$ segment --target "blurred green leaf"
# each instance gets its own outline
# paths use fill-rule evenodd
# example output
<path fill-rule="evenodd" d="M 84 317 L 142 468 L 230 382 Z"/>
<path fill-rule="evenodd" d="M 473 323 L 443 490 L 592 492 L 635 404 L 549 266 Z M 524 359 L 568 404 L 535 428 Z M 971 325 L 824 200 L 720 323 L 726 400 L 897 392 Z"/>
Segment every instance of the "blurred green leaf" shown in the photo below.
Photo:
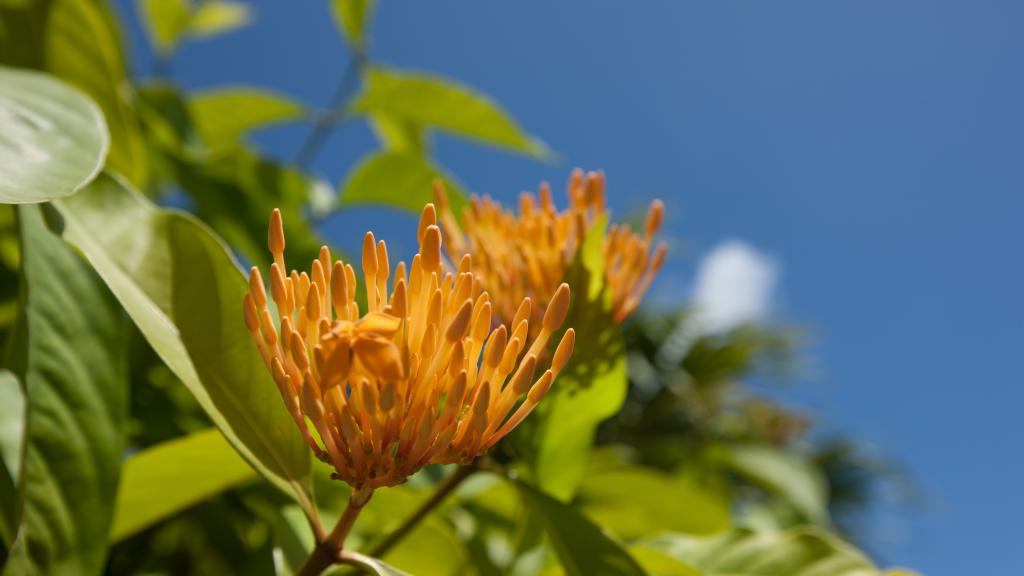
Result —
<path fill-rule="evenodd" d="M 260 89 L 234 87 L 209 90 L 192 94 L 187 101 L 192 122 L 201 137 L 210 148 L 217 151 L 237 146 L 244 135 L 250 130 L 276 123 L 285 122 L 303 117 L 307 111 L 303 106 L 284 96 Z"/>
<path fill-rule="evenodd" d="M 226 0 L 205 0 L 200 2 L 192 14 L 188 24 L 188 32 L 190 36 L 198 38 L 206 38 L 218 35 L 237 29 L 246 25 L 251 21 L 251 13 L 248 5 L 244 3 Z"/>
<path fill-rule="evenodd" d="M 209 497 L 256 478 L 256 473 L 234 450 L 217 429 L 210 429 L 154 446 L 130 457 L 124 462 L 110 542 L 117 542 Z"/>
<path fill-rule="evenodd" d="M 680 561 L 659 550 L 636 546 L 629 549 L 631 555 L 649 576 L 704 576 L 702 572 L 690 565 Z"/>
<path fill-rule="evenodd" d="M 129 99 L 130 87 L 116 29 L 111 29 L 111 22 L 104 10 L 91 0 L 55 0 L 50 8 L 45 35 L 46 68 L 57 76 L 83 91 L 95 101 L 103 112 L 110 134 L 110 148 L 106 166 L 124 175 L 137 186 L 144 187 L 148 177 L 148 160 L 146 147 L 134 105 Z"/>
<path fill-rule="evenodd" d="M 619 462 L 609 465 L 595 464 L 592 460 L 579 491 L 577 505 L 598 524 L 627 541 L 664 532 L 679 532 L 691 534 L 711 534 L 724 531 L 730 527 L 730 500 L 723 491 L 685 475 L 669 474 L 656 470 Z"/>
<path fill-rule="evenodd" d="M 764 444 L 732 444 L 715 446 L 711 452 L 713 459 L 737 474 L 757 484 L 766 490 L 785 499 L 811 522 L 825 525 L 829 524 L 827 485 L 820 471 L 809 462 L 795 454 L 775 446 Z"/>
<path fill-rule="evenodd" d="M 103 114 L 97 106 L 80 92 L 44 73 L 0 67 L 0 175 L 0 203 L 38 202 L 72 194 L 94 177 L 102 167 L 109 145 L 109 136 Z"/>
<path fill-rule="evenodd" d="M 571 499 L 583 478 L 598 425 L 618 411 L 624 402 L 628 388 L 627 366 L 624 343 L 617 324 L 612 319 L 609 292 L 605 289 L 601 245 L 607 220 L 605 216 L 588 231 L 575 262 L 567 273 L 567 282 L 574 288 L 572 304 L 564 326 L 574 328 L 578 335 L 572 358 L 534 414 L 521 425 L 513 437 L 515 444 L 532 470 L 535 481 L 543 490 L 564 501 Z"/>
<path fill-rule="evenodd" d="M 187 30 L 191 16 L 191 8 L 188 0 L 138 0 L 138 11 L 142 18 L 143 24 L 149 34 L 150 40 L 156 50 L 161 53 L 167 54 L 173 51 L 182 33 Z"/>
<path fill-rule="evenodd" d="M 456 536 L 451 526 L 436 516 L 428 518 L 382 558 L 393 568 L 420 576 L 457 576 L 465 573 L 466 549 Z"/>
<path fill-rule="evenodd" d="M 24 206 L 19 209 L 26 302 L 19 322 L 25 322 L 24 376 L 27 400 L 25 448 L 19 483 L 24 499 L 20 527 L 5 574 L 99 574 L 103 567 L 118 481 L 127 403 L 128 371 L 124 352 L 127 329 L 115 300 L 78 254 L 47 229 L 41 210 L 48 210 L 52 226 L 61 227 L 60 217 L 48 206 Z"/>
<path fill-rule="evenodd" d="M 571 507 L 523 483 L 517 483 L 517 487 L 526 505 L 539 519 L 565 571 L 568 576 L 594 576 L 609 575 L 624 576 L 645 574 L 641 567 L 624 549 L 584 516 Z"/>
<path fill-rule="evenodd" d="M 365 43 L 367 26 L 372 18 L 375 7 L 375 0 L 332 0 L 332 14 L 339 29 L 353 46 L 361 49 Z"/>
<path fill-rule="evenodd" d="M 0 369 L 0 541 L 6 544 L 12 543 L 17 527 L 17 522 L 20 506 L 20 500 L 17 493 L 16 480 L 20 474 L 25 428 L 25 398 L 20 381 L 13 372 Z"/>
<path fill-rule="evenodd" d="M 637 547 L 657 550 L 681 561 L 689 563 L 698 568 L 704 576 L 876 576 L 880 573 L 863 554 L 831 534 L 814 527 L 803 527 L 785 532 L 758 532 L 748 529 L 737 529 L 725 534 L 708 538 L 678 535 L 665 535 L 647 542 Z"/>
<path fill-rule="evenodd" d="M 270 255 L 266 243 L 267 220 L 273 208 L 281 208 L 287 235 L 286 260 L 293 262 L 309 262 L 316 258 L 323 242 L 305 216 L 305 208 L 320 184 L 296 170 L 263 158 L 244 149 L 239 149 L 230 154 L 203 162 L 178 161 L 175 166 L 177 181 L 194 200 L 196 214 L 213 228 L 234 248 L 238 250 L 253 264 L 264 267 Z"/>
<path fill-rule="evenodd" d="M 378 140 L 385 149 L 389 151 L 419 158 L 423 158 L 427 152 L 428 145 L 426 135 L 422 127 L 410 121 L 391 117 L 383 114 L 374 114 L 370 120 L 371 126 Z"/>
<path fill-rule="evenodd" d="M 340 202 L 345 205 L 370 204 L 389 205 L 419 213 L 426 204 L 434 201 L 433 182 L 436 177 L 444 182 L 449 200 L 455 212 L 459 214 L 466 201 L 459 185 L 450 177 L 424 159 L 399 153 L 379 152 L 362 159 L 349 175 L 342 188 Z"/>
<path fill-rule="evenodd" d="M 190 215 L 158 209 L 115 177 L 103 175 L 78 194 L 58 202 L 67 224 L 65 236 L 87 256 L 162 360 L 181 379 L 234 448 L 259 472 L 298 501 L 307 513 L 313 513 L 309 487 L 310 464 L 309 450 L 286 410 L 241 319 L 240 302 L 248 284 L 223 244 Z"/>
<path fill-rule="evenodd" d="M 448 79 L 431 74 L 407 72 L 384 68 L 375 68 L 368 71 L 365 90 L 353 105 L 352 111 L 360 114 L 381 115 L 427 127 L 432 127 L 488 144 L 537 157 L 542 157 L 550 153 L 543 143 L 525 133 L 511 117 L 496 103 L 486 96 Z"/>

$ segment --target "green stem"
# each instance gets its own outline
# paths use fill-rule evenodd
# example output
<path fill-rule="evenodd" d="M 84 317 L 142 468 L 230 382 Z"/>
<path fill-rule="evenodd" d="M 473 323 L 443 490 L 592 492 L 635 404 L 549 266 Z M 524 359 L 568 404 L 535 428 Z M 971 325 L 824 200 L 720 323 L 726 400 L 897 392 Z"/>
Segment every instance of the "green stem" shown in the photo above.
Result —
<path fill-rule="evenodd" d="M 300 147 L 293 160 L 294 164 L 302 169 L 306 169 L 325 142 L 327 138 L 340 121 L 345 118 L 345 111 L 343 106 L 359 86 L 359 81 L 368 60 L 366 54 L 360 50 L 355 50 L 352 55 L 341 77 L 328 106 L 328 113 L 316 119 L 312 130 Z"/>
<path fill-rule="evenodd" d="M 330 534 L 324 539 L 318 542 L 310 556 L 296 574 L 296 576 L 317 576 L 332 564 L 340 561 L 345 539 L 351 530 L 359 514 L 372 495 L 372 489 L 368 490 L 356 490 L 350 496 L 345 510 Z"/>
<path fill-rule="evenodd" d="M 452 492 L 464 481 L 474 473 L 480 470 L 479 462 L 475 460 L 470 464 L 460 467 L 440 485 L 431 497 L 426 501 L 394 531 L 389 534 L 371 550 L 369 555 L 376 558 L 380 558 L 407 535 Z"/>

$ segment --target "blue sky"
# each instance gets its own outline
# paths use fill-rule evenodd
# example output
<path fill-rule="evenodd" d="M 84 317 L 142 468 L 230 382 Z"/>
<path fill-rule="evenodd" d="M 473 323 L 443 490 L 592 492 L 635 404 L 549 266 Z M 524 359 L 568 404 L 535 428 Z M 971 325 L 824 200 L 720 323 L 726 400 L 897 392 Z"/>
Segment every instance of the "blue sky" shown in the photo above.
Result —
<path fill-rule="evenodd" d="M 1024 573 L 1020 450 L 1017 421 L 1024 401 L 1020 362 L 1024 322 L 1022 257 L 1024 84 L 1021 73 L 1023 4 L 991 1 L 873 1 L 557 2 L 383 1 L 372 29 L 374 58 L 396 66 L 439 71 L 493 95 L 530 130 L 562 155 L 554 166 L 448 139 L 437 141 L 438 156 L 469 188 L 510 200 L 543 178 L 561 184 L 572 165 L 606 170 L 613 206 L 621 215 L 659 196 L 666 202 L 674 254 L 655 294 L 666 300 L 691 284 L 700 257 L 723 242 L 738 239 L 771 256 L 779 275 L 773 313 L 777 319 L 810 327 L 816 374 L 789 395 L 820 412 L 830 428 L 858 437 L 908 467 L 923 490 L 924 504 L 907 517 L 879 514 L 875 538 L 884 557 L 936 575 Z M 174 62 L 174 77 L 189 89 L 230 83 L 269 86 L 315 105 L 325 104 L 348 57 L 321 2 L 253 1 L 257 22 L 246 31 L 185 47 Z M 330 141 L 313 167 L 334 182 L 373 144 L 367 129 L 351 126 Z M 361 235 L 367 218 L 385 214 L 360 212 L 332 220 L 328 232 L 336 242 Z M 293 127 L 260 138 L 270 153 L 290 156 L 305 132 Z M 141 34 L 133 19 L 130 40 L 141 47 Z M 145 54 L 135 63 L 143 74 L 149 69 Z"/>

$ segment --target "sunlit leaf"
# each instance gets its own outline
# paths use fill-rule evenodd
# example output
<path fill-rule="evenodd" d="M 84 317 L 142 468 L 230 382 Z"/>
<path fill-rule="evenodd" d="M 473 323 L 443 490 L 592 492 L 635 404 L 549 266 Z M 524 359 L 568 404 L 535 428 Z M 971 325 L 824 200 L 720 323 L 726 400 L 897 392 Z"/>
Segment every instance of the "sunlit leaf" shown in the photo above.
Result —
<path fill-rule="evenodd" d="M 340 202 L 345 205 L 368 204 L 389 205 L 419 213 L 427 202 L 434 202 L 433 179 L 439 178 L 445 183 L 447 194 L 454 210 L 458 213 L 466 202 L 458 184 L 450 177 L 424 159 L 399 153 L 384 152 L 373 154 L 362 159 L 349 175 L 342 188 Z"/>
<path fill-rule="evenodd" d="M 428 146 L 427 137 L 422 127 L 411 121 L 392 117 L 382 114 L 375 114 L 370 119 L 371 126 L 381 146 L 388 151 L 422 158 L 426 154 Z"/>
<path fill-rule="evenodd" d="M 16 481 L 20 473 L 24 436 L 25 412 L 25 396 L 20 382 L 14 373 L 7 370 L 0 370 L 0 541 L 8 544 L 13 541 L 20 509 L 20 499 L 17 493 Z"/>
<path fill-rule="evenodd" d="M 829 520 L 827 486 L 821 472 L 811 464 L 797 455 L 775 446 L 750 444 L 717 445 L 711 453 L 716 460 L 734 472 L 761 486 L 765 489 L 784 498 L 809 520 L 821 524 L 827 524 Z"/>
<path fill-rule="evenodd" d="M 332 13 L 336 23 L 343 34 L 354 46 L 361 47 L 365 44 L 366 29 L 373 15 L 376 0 L 332 0 Z"/>
<path fill-rule="evenodd" d="M 104 175 L 78 194 L 60 201 L 58 206 L 66 221 L 65 237 L 84 253 L 163 361 L 188 388 L 211 419 L 246 461 L 282 490 L 289 492 L 308 513 L 312 508 L 308 487 L 310 470 L 309 451 L 288 414 L 242 322 L 240 303 L 248 284 L 224 246 L 203 225 L 188 215 L 158 209 L 118 179 Z"/>
<path fill-rule="evenodd" d="M 565 501 L 572 497 L 583 478 L 598 424 L 618 412 L 625 400 L 628 384 L 625 348 L 621 333 L 612 318 L 609 293 L 605 287 L 601 250 L 601 244 L 607 217 L 598 221 L 587 234 L 575 262 L 567 274 L 569 284 L 574 287 L 573 301 L 564 326 L 574 328 L 579 335 L 572 358 L 534 414 L 514 433 L 514 444 L 530 468 L 535 483 L 545 491 Z"/>
<path fill-rule="evenodd" d="M 188 24 L 188 34 L 193 37 L 204 38 L 215 36 L 237 29 L 250 23 L 251 17 L 249 6 L 245 3 L 226 0 L 205 0 L 200 2 L 192 14 Z"/>
<path fill-rule="evenodd" d="M 188 105 L 192 123 L 206 144 L 215 151 L 238 145 L 242 137 L 250 130 L 276 123 L 286 122 L 300 118 L 306 113 L 303 106 L 283 96 L 260 89 L 235 87 L 213 89 L 192 94 L 189 98 Z"/>
<path fill-rule="evenodd" d="M 117 497 L 117 505 L 110 537 L 110 542 L 117 542 L 218 493 L 256 478 L 256 473 L 234 450 L 217 429 L 211 429 L 157 445 L 132 456 L 125 461 Z"/>
<path fill-rule="evenodd" d="M 579 491 L 577 503 L 589 517 L 609 531 L 626 540 L 667 532 L 679 532 L 693 534 L 713 534 L 729 528 L 730 499 L 721 490 L 685 475 L 663 473 L 657 470 L 621 463 L 600 465 L 592 462 L 587 471 Z"/>
<path fill-rule="evenodd" d="M 544 144 L 525 133 L 511 117 L 496 103 L 486 96 L 446 78 L 424 73 L 404 72 L 392 69 L 376 68 L 368 72 L 366 89 L 353 106 L 353 112 L 374 115 L 384 115 L 391 118 L 405 120 L 421 126 L 431 127 L 488 144 L 539 157 L 549 153 Z"/>
<path fill-rule="evenodd" d="M 126 325 L 115 300 L 80 256 L 46 227 L 40 207 L 23 205 L 18 211 L 24 250 L 23 269 L 27 300 L 19 321 L 25 322 L 24 379 L 28 401 L 24 455 L 19 482 L 24 497 L 21 524 L 6 574 L 99 574 L 103 567 L 118 480 L 127 402 L 128 374 L 125 355 Z M 60 217 L 52 213 L 51 225 L 61 227 Z"/>
<path fill-rule="evenodd" d="M 104 10 L 91 0 L 55 0 L 49 10 L 45 38 L 46 68 L 60 78 L 83 91 L 95 101 L 103 112 L 110 134 L 110 148 L 106 166 L 126 175 L 135 185 L 144 186 L 148 176 L 147 151 L 134 106 L 128 99 L 130 87 L 117 33 Z"/>
<path fill-rule="evenodd" d="M 187 30 L 191 14 L 191 8 L 187 0 L 138 0 L 139 13 L 153 45 L 157 51 L 166 54 L 172 51 L 178 42 L 181 35 Z"/>
<path fill-rule="evenodd" d="M 109 145 L 109 137 L 103 114 L 91 100 L 80 92 L 46 74 L 4 67 L 0 67 L 0 175 L 0 202 L 7 203 L 39 202 L 72 194 L 94 177 L 102 167 Z"/>
<path fill-rule="evenodd" d="M 629 547 L 629 553 L 640 565 L 649 576 L 704 576 L 699 570 L 659 550 L 639 546 Z"/>
<path fill-rule="evenodd" d="M 643 575 L 644 571 L 624 549 L 589 520 L 571 507 L 525 484 L 517 483 L 518 490 L 532 513 L 538 517 L 565 571 L 568 576 L 591 576 L 614 575 L 618 576 Z"/>
<path fill-rule="evenodd" d="M 657 550 L 699 569 L 703 576 L 879 576 L 879 572 L 861 552 L 823 530 L 812 527 L 802 527 L 784 532 L 759 532 L 748 529 L 737 529 L 722 535 L 706 538 L 678 535 L 665 535 L 641 544 L 637 547 Z"/>

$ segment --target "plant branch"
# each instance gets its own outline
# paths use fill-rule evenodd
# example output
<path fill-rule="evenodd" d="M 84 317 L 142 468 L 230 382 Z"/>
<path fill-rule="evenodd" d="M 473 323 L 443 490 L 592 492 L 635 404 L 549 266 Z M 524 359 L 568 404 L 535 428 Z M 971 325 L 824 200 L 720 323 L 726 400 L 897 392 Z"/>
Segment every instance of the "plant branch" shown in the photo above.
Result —
<path fill-rule="evenodd" d="M 460 467 L 437 488 L 430 498 L 426 501 L 394 531 L 389 534 L 371 550 L 370 556 L 380 558 L 407 535 L 420 522 L 466 479 L 481 469 L 477 459 L 469 464 Z"/>
<path fill-rule="evenodd" d="M 358 87 L 360 78 L 368 60 L 366 54 L 361 50 L 355 50 L 349 60 L 329 103 L 327 113 L 317 118 L 314 122 L 313 128 L 295 155 L 293 162 L 297 167 L 305 170 L 323 145 L 330 134 L 336 126 L 345 116 L 343 105 L 347 102 Z"/>
<path fill-rule="evenodd" d="M 317 576 L 328 567 L 340 560 L 346 538 L 353 526 L 357 517 L 372 495 L 372 489 L 367 490 L 356 490 L 350 496 L 345 510 L 330 534 L 324 539 L 318 542 L 310 556 L 296 574 L 296 576 Z"/>

